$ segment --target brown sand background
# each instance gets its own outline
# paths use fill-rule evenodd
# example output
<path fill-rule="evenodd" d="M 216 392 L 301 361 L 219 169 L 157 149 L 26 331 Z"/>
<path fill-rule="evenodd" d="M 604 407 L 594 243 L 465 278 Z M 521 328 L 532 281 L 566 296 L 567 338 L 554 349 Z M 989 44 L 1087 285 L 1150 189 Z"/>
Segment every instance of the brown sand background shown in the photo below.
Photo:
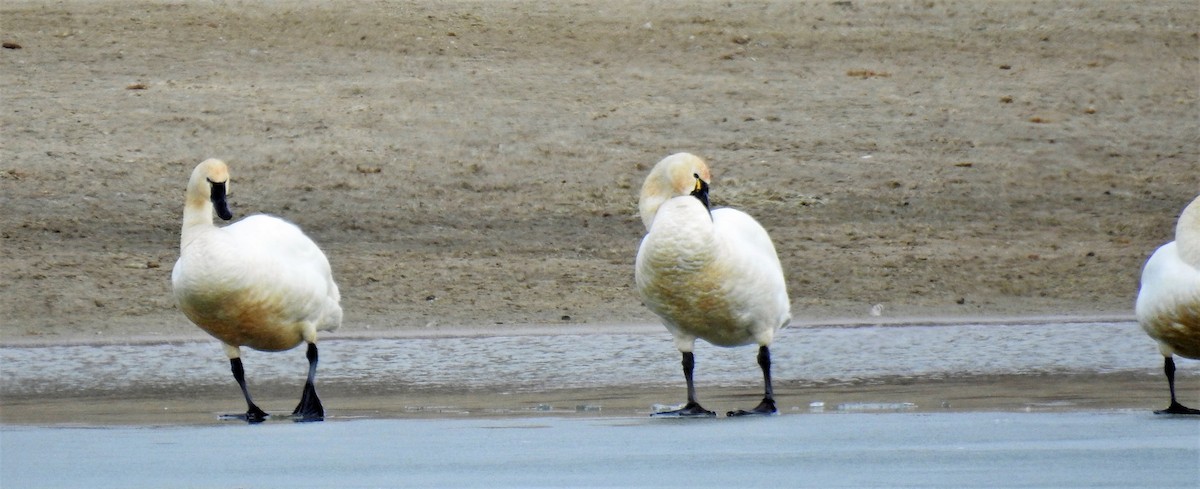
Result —
<path fill-rule="evenodd" d="M 908 321 L 917 318 L 1074 316 L 1130 318 L 1141 265 L 1154 248 L 1172 239 L 1175 216 L 1200 190 L 1200 4 L 1193 1 L 752 1 L 642 2 L 638 1 L 176 2 L 7 0 L 0 7 L 0 243 L 0 342 L 14 343 L 192 337 L 200 334 L 177 310 L 169 293 L 186 178 L 194 165 L 209 156 L 227 160 L 233 173 L 231 207 L 237 217 L 264 211 L 298 223 L 326 250 L 342 290 L 346 319 L 340 334 L 467 331 L 502 334 L 510 329 L 655 323 L 633 291 L 632 261 L 643 230 L 636 213 L 637 190 L 650 166 L 667 154 L 686 150 L 707 158 L 714 171 L 713 202 L 747 210 L 771 232 L 781 256 L 797 322 Z M 884 306 L 881 319 L 867 315 L 875 303 Z"/>

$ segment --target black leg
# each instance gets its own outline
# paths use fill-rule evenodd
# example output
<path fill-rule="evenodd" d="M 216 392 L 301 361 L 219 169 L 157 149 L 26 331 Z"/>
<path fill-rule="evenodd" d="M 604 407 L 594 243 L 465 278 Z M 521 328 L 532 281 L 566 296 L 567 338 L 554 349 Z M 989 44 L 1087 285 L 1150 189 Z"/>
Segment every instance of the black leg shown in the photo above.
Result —
<path fill-rule="evenodd" d="M 315 389 L 315 378 L 318 361 L 318 351 L 315 343 L 308 343 L 306 355 L 309 363 L 309 368 L 305 386 L 299 403 L 296 407 L 292 414 L 299 421 L 321 421 L 324 417 L 324 409 L 318 396 Z"/>
<path fill-rule="evenodd" d="M 248 391 L 245 380 L 243 364 L 240 358 L 233 358 L 230 360 L 232 373 L 242 391 L 248 407 L 244 419 L 250 423 L 260 423 L 269 415 L 254 404 Z M 241 419 L 243 417 L 239 415 L 234 417 Z"/>
<path fill-rule="evenodd" d="M 764 379 L 765 389 L 765 396 L 758 406 L 749 411 L 741 410 L 728 412 L 726 416 L 771 415 L 776 414 L 777 412 L 773 398 L 773 390 L 770 370 L 771 360 L 768 346 L 764 345 L 760 347 L 757 358 L 758 363 L 762 370 Z"/>
<path fill-rule="evenodd" d="M 1200 415 L 1200 410 L 1185 407 L 1177 402 L 1175 391 L 1174 375 L 1176 368 L 1172 356 L 1166 356 L 1164 363 L 1164 371 L 1168 381 L 1171 399 L 1171 404 L 1167 409 L 1163 410 L 1155 411 L 1156 414 L 1175 414 Z"/>
<path fill-rule="evenodd" d="M 682 365 L 687 386 L 687 404 L 682 408 L 677 410 L 653 413 L 651 416 L 660 417 L 715 417 L 715 413 L 704 409 L 696 400 L 693 373 L 695 362 L 693 352 L 682 352 Z"/>
<path fill-rule="evenodd" d="M 682 353 L 682 361 L 681 363 L 685 377 L 687 392 L 687 398 L 688 404 L 698 404 L 696 400 L 696 393 L 694 383 L 694 368 L 695 364 L 694 353 L 690 352 Z"/>
<path fill-rule="evenodd" d="M 765 399 L 773 401 L 773 389 L 770 368 L 771 370 L 771 360 L 768 346 L 765 345 L 761 346 L 757 357 L 757 361 L 763 373 L 765 388 Z"/>

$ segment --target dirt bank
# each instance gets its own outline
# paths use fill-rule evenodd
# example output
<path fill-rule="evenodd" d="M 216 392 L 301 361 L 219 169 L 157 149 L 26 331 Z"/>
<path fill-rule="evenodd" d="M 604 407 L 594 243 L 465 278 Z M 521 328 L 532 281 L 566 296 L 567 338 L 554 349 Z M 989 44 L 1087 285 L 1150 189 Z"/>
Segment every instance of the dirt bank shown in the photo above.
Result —
<path fill-rule="evenodd" d="M 1200 5 L 1193 1 L 1109 2 L 864 1 L 656 2 L 171 2 L 15 0 L 0 5 L 0 85 L 2 89 L 0 164 L 0 337 L 9 338 L 188 334 L 194 332 L 168 295 L 185 180 L 193 165 L 209 156 L 226 159 L 232 166 L 234 214 L 275 213 L 297 222 L 326 249 L 344 293 L 345 331 L 536 324 L 655 322 L 632 290 L 632 260 L 643 229 L 635 213 L 637 189 L 649 166 L 668 153 L 686 150 L 704 156 L 714 169 L 713 199 L 751 212 L 772 233 L 784 263 L 796 318 L 865 317 L 873 304 L 882 304 L 884 317 L 1130 313 L 1143 259 L 1171 236 L 1175 216 L 1200 189 Z"/>

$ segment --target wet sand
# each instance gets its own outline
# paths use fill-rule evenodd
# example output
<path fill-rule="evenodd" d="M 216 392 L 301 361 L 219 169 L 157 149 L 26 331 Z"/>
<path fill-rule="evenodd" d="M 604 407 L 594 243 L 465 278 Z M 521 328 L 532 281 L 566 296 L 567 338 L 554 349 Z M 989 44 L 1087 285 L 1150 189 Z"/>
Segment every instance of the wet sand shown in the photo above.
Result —
<path fill-rule="evenodd" d="M 914 412 L 934 414 L 968 412 L 1096 412 L 1130 410 L 1147 413 L 1167 406 L 1165 379 L 1160 377 L 1134 374 L 1089 375 L 981 376 L 953 379 L 811 386 L 779 385 L 775 391 L 782 415 L 818 414 L 813 402 L 823 403 L 820 412 Z M 320 388 L 331 421 L 361 419 L 428 419 L 560 417 L 648 417 L 653 405 L 683 402 L 683 385 L 676 387 L 625 387 L 598 389 L 556 389 L 535 393 L 486 390 L 429 391 L 383 394 L 324 387 Z M 223 414 L 234 414 L 245 408 L 231 379 L 229 389 L 199 391 L 191 395 L 142 397 L 135 393 L 103 397 L 7 398 L 0 407 L 0 423 L 8 425 L 58 426 L 146 425 L 153 426 L 243 424 L 235 421 L 217 419 Z M 704 403 L 712 410 L 751 408 L 762 396 L 758 388 L 705 389 Z M 256 402 L 284 423 L 299 396 L 299 388 L 294 396 L 274 392 L 256 397 Z M 1187 376 L 1179 393 L 1183 399 L 1197 399 L 1200 393 L 1196 376 Z"/>

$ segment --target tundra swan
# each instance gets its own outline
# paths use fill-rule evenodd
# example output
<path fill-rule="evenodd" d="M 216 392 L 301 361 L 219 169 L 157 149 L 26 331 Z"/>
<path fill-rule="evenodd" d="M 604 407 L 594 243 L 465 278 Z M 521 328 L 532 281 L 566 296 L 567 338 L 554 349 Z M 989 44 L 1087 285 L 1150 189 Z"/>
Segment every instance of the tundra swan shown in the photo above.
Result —
<path fill-rule="evenodd" d="M 1155 412 L 1161 414 L 1187 414 L 1200 415 L 1200 410 L 1185 407 L 1178 402 L 1175 393 L 1175 355 L 1200 360 L 1200 195 L 1183 210 L 1176 225 L 1175 240 L 1160 247 L 1153 253 L 1144 266 L 1135 307 L 1138 322 L 1150 337 L 1157 341 L 1160 351 L 1164 358 L 1164 371 L 1167 378 L 1171 399 L 1169 408 Z"/>
<path fill-rule="evenodd" d="M 758 406 L 749 411 L 728 411 L 727 416 L 776 414 L 770 372 L 770 345 L 777 330 L 785 326 L 791 317 L 783 270 L 771 240 L 764 228 L 749 215 L 731 208 L 710 209 L 708 198 L 710 171 L 703 159 L 687 153 L 677 153 L 659 161 L 646 178 L 639 198 L 639 211 L 647 232 L 640 245 L 636 259 L 635 279 L 640 296 L 649 309 L 656 313 L 673 336 L 675 345 L 682 354 L 682 365 L 687 388 L 687 402 L 681 409 L 654 414 L 675 417 L 715 417 L 697 402 L 693 378 L 695 341 L 698 337 L 716 346 L 731 347 L 755 343 L 759 345 L 757 360 L 764 377 L 765 396 Z"/>
<path fill-rule="evenodd" d="M 233 217 L 225 200 L 230 178 L 227 165 L 218 159 L 208 159 L 197 166 L 192 173 L 187 187 L 181 235 L 180 256 L 172 272 L 173 294 L 181 310 L 192 322 L 223 343 L 234 376 L 249 406 L 244 419 L 259 423 L 268 415 L 255 405 L 246 386 L 240 348 L 244 346 L 261 351 L 285 351 L 307 341 L 308 374 L 301 400 L 292 414 L 299 420 L 322 420 L 324 410 L 314 386 L 318 357 L 316 339 L 318 330 L 331 331 L 340 326 L 342 316 L 338 286 L 333 281 L 329 262 L 319 247 L 295 225 L 273 216 L 253 215 L 225 227 L 213 226 L 213 212 L 226 221 Z"/>

